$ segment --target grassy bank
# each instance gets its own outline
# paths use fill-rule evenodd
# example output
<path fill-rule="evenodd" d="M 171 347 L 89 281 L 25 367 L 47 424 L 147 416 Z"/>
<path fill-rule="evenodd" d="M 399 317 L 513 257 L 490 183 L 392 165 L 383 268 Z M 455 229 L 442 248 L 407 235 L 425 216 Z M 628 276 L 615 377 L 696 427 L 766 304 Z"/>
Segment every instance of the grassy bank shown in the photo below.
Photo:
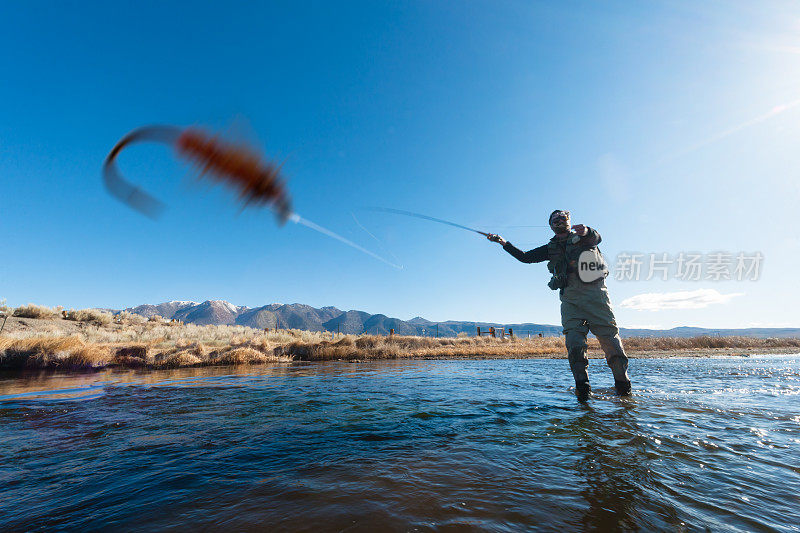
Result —
<path fill-rule="evenodd" d="M 257 364 L 303 360 L 356 360 L 410 358 L 505 358 L 566 357 L 563 337 L 509 338 L 473 337 L 439 338 L 405 336 L 343 335 L 332 337 L 331 333 L 285 330 L 268 332 L 240 326 L 202 326 L 169 322 L 158 317 L 146 319 L 137 315 L 124 314 L 114 317 L 101 311 L 87 310 L 48 313 L 46 309 L 29 308 L 9 318 L 0 340 L 0 369 L 9 370 L 35 369 L 95 369 L 113 366 L 135 368 L 166 368 L 217 365 Z M 734 355 L 750 352 L 800 352 L 800 339 L 704 336 L 691 338 L 628 338 L 623 341 L 630 355 L 648 357 Z M 590 339 L 590 357 L 603 356 L 596 340 Z"/>

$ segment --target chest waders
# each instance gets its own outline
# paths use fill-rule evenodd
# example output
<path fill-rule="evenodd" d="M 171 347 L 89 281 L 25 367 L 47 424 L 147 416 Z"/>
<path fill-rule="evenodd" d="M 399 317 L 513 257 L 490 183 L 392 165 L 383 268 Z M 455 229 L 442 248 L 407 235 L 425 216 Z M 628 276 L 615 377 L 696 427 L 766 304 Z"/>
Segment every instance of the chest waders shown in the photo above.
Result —
<path fill-rule="evenodd" d="M 587 336 L 590 330 L 596 337 L 605 354 L 607 364 L 611 368 L 615 381 L 615 386 L 619 394 L 629 394 L 631 386 L 627 373 L 628 359 L 624 351 L 606 287 L 603 278 L 587 283 L 582 281 L 578 274 L 578 259 L 581 253 L 588 250 L 597 251 L 596 245 L 581 244 L 581 240 L 576 234 L 572 233 L 565 237 L 554 237 L 548 244 L 548 269 L 553 276 L 547 286 L 554 290 L 559 290 L 561 302 L 561 318 L 570 367 L 576 383 L 576 393 L 581 400 L 587 398 L 590 390 L 588 373 Z"/>

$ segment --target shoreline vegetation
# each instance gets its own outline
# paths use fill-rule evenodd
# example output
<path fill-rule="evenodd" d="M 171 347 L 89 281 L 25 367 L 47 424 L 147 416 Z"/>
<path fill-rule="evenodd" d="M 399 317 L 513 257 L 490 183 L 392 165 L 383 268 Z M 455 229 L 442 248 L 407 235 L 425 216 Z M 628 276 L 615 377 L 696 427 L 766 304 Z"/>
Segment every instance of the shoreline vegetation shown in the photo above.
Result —
<path fill-rule="evenodd" d="M 116 315 L 95 309 L 68 310 L 30 305 L 14 309 L 0 308 L 8 317 L 0 339 L 0 370 L 9 371 L 44 369 L 74 371 L 98 370 L 108 368 L 170 368 L 273 363 L 299 361 L 358 361 L 388 359 L 408 359 L 567 358 L 563 337 L 503 338 L 464 336 L 444 338 L 409 336 L 352 335 L 298 330 L 262 330 L 241 326 L 223 326 L 186 324 L 157 317 L 148 318 L 125 312 Z M 623 342 L 630 357 L 689 357 L 740 356 L 752 353 L 800 353 L 800 338 L 773 338 L 701 336 L 688 338 L 668 337 L 627 337 Z M 589 357 L 604 357 L 595 338 L 589 339 Z"/>

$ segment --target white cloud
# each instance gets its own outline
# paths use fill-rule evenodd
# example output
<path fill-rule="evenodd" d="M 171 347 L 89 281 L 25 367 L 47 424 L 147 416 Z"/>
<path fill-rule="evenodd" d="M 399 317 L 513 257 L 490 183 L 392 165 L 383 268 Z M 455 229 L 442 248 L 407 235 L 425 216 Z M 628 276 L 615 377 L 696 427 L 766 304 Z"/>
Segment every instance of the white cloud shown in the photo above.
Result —
<path fill-rule="evenodd" d="M 729 302 L 732 298 L 743 295 L 745 293 L 737 293 L 723 294 L 714 289 L 700 289 L 693 291 L 680 291 L 665 293 L 647 293 L 634 296 L 621 302 L 620 307 L 642 311 L 653 311 L 677 309 L 698 309 L 707 307 L 714 304 L 721 304 Z"/>

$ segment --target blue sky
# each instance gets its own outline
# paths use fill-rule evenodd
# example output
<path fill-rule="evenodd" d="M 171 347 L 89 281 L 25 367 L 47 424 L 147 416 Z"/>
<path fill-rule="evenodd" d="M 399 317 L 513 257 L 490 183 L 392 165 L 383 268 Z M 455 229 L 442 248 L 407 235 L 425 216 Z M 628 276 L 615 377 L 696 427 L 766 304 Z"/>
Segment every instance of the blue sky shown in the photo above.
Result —
<path fill-rule="evenodd" d="M 548 241 L 549 229 L 508 227 L 544 224 L 553 208 L 571 209 L 574 220 L 597 228 L 605 239 L 601 248 L 612 264 L 620 253 L 762 253 L 764 258 L 758 281 L 607 280 L 621 326 L 799 326 L 797 268 L 800 257 L 796 213 L 800 167 L 800 7 L 791 3 L 608 2 L 441 2 L 304 2 L 211 4 L 168 2 L 89 3 L 19 2 L 0 7 L 0 100 L 0 220 L 2 224 L 0 294 L 11 306 L 30 302 L 71 307 L 121 307 L 172 300 L 225 299 L 241 306 L 299 302 L 413 318 L 559 323 L 558 297 L 548 289 L 545 265 L 523 265 L 478 236 L 453 228 L 360 209 L 366 206 L 384 206 L 415 211 L 499 232 L 526 250 Z M 106 195 L 99 172 L 108 149 L 130 129 L 151 123 L 202 125 L 254 143 L 284 164 L 297 212 L 375 251 L 397 255 L 405 269 L 397 270 L 297 224 L 278 228 L 268 211 L 240 211 L 232 193 L 192 181 L 187 168 L 166 149 L 155 145 L 137 145 L 119 156 L 121 171 L 169 204 L 168 212 L 154 223 Z M 354 222 L 350 212 L 381 242 L 377 242 Z"/>

